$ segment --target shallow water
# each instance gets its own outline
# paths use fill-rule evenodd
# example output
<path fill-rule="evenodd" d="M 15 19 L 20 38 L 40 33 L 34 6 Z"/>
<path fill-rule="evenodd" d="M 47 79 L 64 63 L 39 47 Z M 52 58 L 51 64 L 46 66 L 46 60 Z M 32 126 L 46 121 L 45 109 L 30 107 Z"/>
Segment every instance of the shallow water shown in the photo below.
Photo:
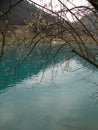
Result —
<path fill-rule="evenodd" d="M 13 51 L 6 55 L 5 57 L 0 65 L 0 70 L 1 74 L 0 79 L 1 83 L 0 84 L 0 130 L 98 130 L 98 108 L 97 99 L 98 83 L 97 79 L 98 75 L 98 71 L 92 66 L 80 58 L 73 54 L 68 52 L 68 53 L 61 51 L 61 53 L 56 57 L 55 62 L 51 61 L 50 60 L 46 66 L 46 58 L 42 54 L 42 52 L 40 56 L 34 52 L 34 57 L 31 63 L 31 59 L 29 64 L 26 62 L 22 64 L 16 68 L 15 73 L 7 74 L 4 68 L 15 65 L 15 55 L 13 56 Z M 11 62 L 7 62 L 6 61 L 7 58 L 11 59 Z M 68 57 L 71 57 L 70 62 L 67 61 Z M 5 61 L 7 65 L 3 65 Z M 40 62 L 40 58 L 41 60 L 43 62 Z M 43 57 L 43 61 L 41 58 Z"/>

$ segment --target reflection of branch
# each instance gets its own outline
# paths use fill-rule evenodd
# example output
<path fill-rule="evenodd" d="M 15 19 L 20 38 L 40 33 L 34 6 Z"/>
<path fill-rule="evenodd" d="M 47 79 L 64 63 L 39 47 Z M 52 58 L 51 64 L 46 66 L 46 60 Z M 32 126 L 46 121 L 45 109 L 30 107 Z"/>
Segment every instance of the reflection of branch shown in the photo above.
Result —
<path fill-rule="evenodd" d="M 88 58 L 87 58 L 80 53 L 78 53 L 75 49 L 71 51 L 75 53 L 78 55 L 93 65 L 97 68 L 98 68 L 98 65 Z"/>

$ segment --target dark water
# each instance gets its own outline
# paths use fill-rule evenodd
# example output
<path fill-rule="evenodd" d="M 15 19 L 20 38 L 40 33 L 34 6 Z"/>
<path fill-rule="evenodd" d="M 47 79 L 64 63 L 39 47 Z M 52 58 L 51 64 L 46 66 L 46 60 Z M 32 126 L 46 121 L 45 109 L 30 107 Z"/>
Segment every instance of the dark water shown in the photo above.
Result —
<path fill-rule="evenodd" d="M 91 65 L 75 55 L 62 49 L 53 61 L 51 56 L 55 55 L 55 51 L 51 52 L 45 52 L 44 50 L 40 50 L 40 54 L 38 50 L 34 51 L 31 58 L 16 67 L 15 66 L 18 55 L 19 58 L 20 53 L 13 50 L 7 54 L 4 58 L 0 64 L 0 130 L 98 130 L 98 106 L 97 102 L 98 98 L 97 96 L 98 86 L 98 71 Z"/>

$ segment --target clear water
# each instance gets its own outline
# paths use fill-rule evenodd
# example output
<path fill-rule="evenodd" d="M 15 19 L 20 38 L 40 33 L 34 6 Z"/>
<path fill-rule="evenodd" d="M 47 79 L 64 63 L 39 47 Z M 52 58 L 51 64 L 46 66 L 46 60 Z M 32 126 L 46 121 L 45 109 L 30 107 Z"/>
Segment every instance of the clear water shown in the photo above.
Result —
<path fill-rule="evenodd" d="M 16 58 L 19 53 L 14 53 L 14 51 L 9 52 L 4 58 L 0 65 L 0 74 L 1 72 L 0 79 L 0 130 L 98 130 L 98 109 L 97 98 L 98 84 L 97 80 L 98 76 L 98 71 L 91 65 L 75 55 L 71 53 L 62 50 L 55 58 L 55 63 L 51 60 L 47 64 L 47 59 L 41 50 L 40 56 L 36 51 L 32 54 L 33 58 L 32 58 L 20 65 L 15 69 L 14 73 L 7 74 L 6 68 L 13 68 L 16 62 Z M 69 64 L 68 65 L 67 57 L 71 57 Z M 8 59 L 12 59 L 10 63 Z"/>

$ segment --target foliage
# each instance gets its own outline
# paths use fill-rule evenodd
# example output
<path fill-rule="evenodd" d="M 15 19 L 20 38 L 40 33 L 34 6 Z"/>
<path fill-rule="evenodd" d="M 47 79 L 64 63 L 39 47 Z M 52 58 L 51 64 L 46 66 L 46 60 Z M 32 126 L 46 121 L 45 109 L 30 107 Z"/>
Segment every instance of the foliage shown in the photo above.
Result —
<path fill-rule="evenodd" d="M 4 28 L 2 28 L 2 22 L 1 25 L 0 29 L 1 35 L 1 56 L 0 60 L 5 52 L 5 49 L 7 45 L 6 42 L 8 43 L 8 41 L 14 43 L 15 39 L 20 45 L 20 43 L 24 43 L 24 40 L 27 40 L 28 48 L 29 48 L 28 52 L 23 60 L 26 60 L 30 55 L 34 49 L 39 43 L 40 41 L 48 39 L 50 43 L 55 39 L 59 39 L 65 42 L 63 44 L 57 51 L 57 54 L 61 48 L 65 46 L 69 46 L 70 50 L 82 57 L 98 68 L 97 55 L 97 53 L 95 53 L 95 48 L 98 48 L 97 25 L 96 20 L 91 18 L 88 14 L 92 14 L 96 19 L 98 18 L 96 8 L 85 6 L 75 6 L 72 0 L 65 1 L 73 5 L 74 7 L 69 9 L 66 5 L 65 3 L 60 0 L 58 0 L 58 1 L 60 5 L 60 10 L 58 11 L 54 11 L 53 8 L 53 1 L 49 1 L 51 2 L 47 5 L 45 3 L 44 5 L 40 5 L 34 2 L 29 0 L 33 4 L 29 4 L 27 1 L 21 0 L 18 1 L 16 0 L 12 3 L 10 1 L 9 6 L 4 7 L 8 10 L 3 10 L 3 15 L 2 12 L 0 17 L 3 22 L 5 22 Z M 18 12 L 18 15 L 17 20 L 16 20 L 18 24 L 28 26 L 24 28 L 27 30 L 21 29 L 14 29 L 9 35 L 10 30 L 11 30 L 9 26 L 12 22 L 13 23 L 15 24 L 15 18 L 17 15 L 17 10 L 22 12 L 19 14 Z M 68 21 L 67 14 L 67 13 L 70 13 L 71 16 L 72 14 L 73 22 Z M 18 19 L 20 22 L 20 17 L 22 16 L 23 21 L 18 23 Z M 85 15 L 84 18 L 80 19 L 80 15 Z M 91 29 L 89 25 L 93 25 L 94 29 Z M 92 1 L 88 1 L 93 5 L 94 5 Z M 28 37 L 29 33 L 31 35 Z M 25 15 L 20 15 L 20 14 L 24 14 Z M 9 36 L 10 34 L 10 38 L 8 38 Z M 33 12 L 30 11 L 33 10 Z M 25 32 L 24 34 L 22 33 Z"/>

